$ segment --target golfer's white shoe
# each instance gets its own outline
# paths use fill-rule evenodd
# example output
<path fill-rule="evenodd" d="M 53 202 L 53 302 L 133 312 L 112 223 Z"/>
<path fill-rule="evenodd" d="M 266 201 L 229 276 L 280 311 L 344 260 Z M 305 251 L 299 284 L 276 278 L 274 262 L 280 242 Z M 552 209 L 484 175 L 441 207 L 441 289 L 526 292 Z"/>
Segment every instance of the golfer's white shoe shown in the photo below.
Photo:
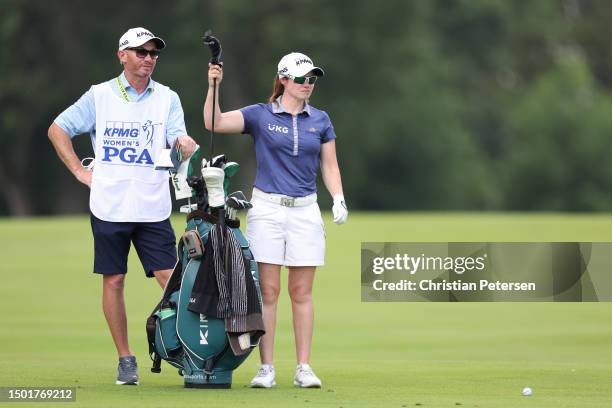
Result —
<path fill-rule="evenodd" d="M 262 364 L 256 375 L 252 380 L 250 384 L 251 388 L 270 388 L 276 385 L 275 380 L 275 371 L 273 366 L 269 364 Z"/>
<path fill-rule="evenodd" d="M 307 364 L 299 364 L 297 367 L 296 374 L 294 380 L 294 385 L 304 388 L 321 388 L 322 384 L 320 379 L 315 375 L 311 367 Z"/>

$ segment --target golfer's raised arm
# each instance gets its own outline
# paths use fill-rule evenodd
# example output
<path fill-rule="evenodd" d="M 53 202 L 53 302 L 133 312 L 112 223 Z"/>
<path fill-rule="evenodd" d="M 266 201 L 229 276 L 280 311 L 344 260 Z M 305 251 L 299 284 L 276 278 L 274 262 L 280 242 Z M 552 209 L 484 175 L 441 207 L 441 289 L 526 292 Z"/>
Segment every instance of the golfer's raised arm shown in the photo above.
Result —
<path fill-rule="evenodd" d="M 216 100 L 215 106 L 214 131 L 224 133 L 242 133 L 244 126 L 244 119 L 242 113 L 238 110 L 222 113 L 219 104 L 219 86 L 223 78 L 222 66 L 219 65 L 209 64 L 208 79 L 208 91 L 204 106 L 204 125 L 207 130 L 212 130 L 213 100 L 213 95 Z"/>

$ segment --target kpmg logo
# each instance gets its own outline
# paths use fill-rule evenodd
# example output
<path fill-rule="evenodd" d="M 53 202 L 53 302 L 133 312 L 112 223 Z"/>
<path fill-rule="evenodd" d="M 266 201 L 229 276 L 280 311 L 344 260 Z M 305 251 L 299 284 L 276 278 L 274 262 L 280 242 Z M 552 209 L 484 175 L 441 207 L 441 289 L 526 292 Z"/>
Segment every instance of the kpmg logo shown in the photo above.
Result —
<path fill-rule="evenodd" d="M 268 127 L 268 128 L 270 131 L 287 134 L 289 132 L 289 128 L 285 126 L 281 126 L 276 124 L 270 124 L 269 122 Z"/>
<path fill-rule="evenodd" d="M 138 32 L 136 35 L 139 39 L 142 36 L 150 37 L 154 37 L 153 36 L 150 32 L 146 31 L 140 31 L 142 32 Z"/>
<path fill-rule="evenodd" d="M 140 122 L 127 122 L 107 121 L 105 130 L 103 136 L 106 138 L 138 138 L 140 131 Z"/>
<path fill-rule="evenodd" d="M 295 62 L 296 66 L 298 66 L 304 63 L 308 64 L 313 65 L 313 63 L 310 59 L 304 58 L 300 58 L 302 59 L 296 59 Z"/>
<path fill-rule="evenodd" d="M 163 124 L 161 123 L 154 123 L 149 119 L 143 124 L 140 122 L 106 121 L 106 125 L 102 136 L 103 150 L 102 162 L 114 164 L 128 164 L 146 166 L 153 166 L 154 163 L 149 148 L 153 147 L 156 126 Z"/>

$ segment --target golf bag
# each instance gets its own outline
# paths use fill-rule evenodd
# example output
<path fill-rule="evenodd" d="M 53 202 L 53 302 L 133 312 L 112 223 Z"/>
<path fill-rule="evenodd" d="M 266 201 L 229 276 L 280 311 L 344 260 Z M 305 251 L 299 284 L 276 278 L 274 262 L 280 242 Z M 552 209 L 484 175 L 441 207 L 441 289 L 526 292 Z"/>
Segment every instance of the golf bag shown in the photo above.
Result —
<path fill-rule="evenodd" d="M 179 374 L 184 377 L 184 385 L 188 388 L 231 388 L 232 373 L 248 356 L 257 345 L 264 332 L 261 317 L 262 304 L 258 269 L 246 239 L 239 228 L 239 220 L 235 218 L 225 218 L 225 209 L 211 209 L 208 205 L 206 189 L 202 177 L 193 177 L 187 180 L 196 193 L 197 208 L 188 211 L 186 231 L 178 243 L 178 262 L 167 283 L 161 299 L 147 320 L 147 335 L 150 355 L 153 361 L 152 372 L 159 373 L 162 359 L 179 369 Z M 220 275 L 206 275 L 208 280 L 204 279 L 205 289 L 208 293 L 221 298 L 228 291 L 219 290 L 216 283 L 219 276 L 231 275 L 227 265 L 241 265 L 246 286 L 251 294 L 249 306 L 259 311 L 256 315 L 261 323 L 257 330 L 229 330 L 238 318 L 215 317 L 190 310 L 198 297 L 194 293 L 194 286 L 202 286 L 202 270 L 215 268 L 210 257 L 218 249 L 219 253 L 224 253 L 225 271 Z M 226 234 L 218 247 L 213 247 L 217 230 Z M 237 282 L 233 277 L 227 279 L 230 293 Z M 233 243 L 234 252 L 228 257 L 228 244 Z M 210 303 L 206 303 L 207 310 L 211 310 Z M 230 307 L 234 311 L 234 302 Z"/>

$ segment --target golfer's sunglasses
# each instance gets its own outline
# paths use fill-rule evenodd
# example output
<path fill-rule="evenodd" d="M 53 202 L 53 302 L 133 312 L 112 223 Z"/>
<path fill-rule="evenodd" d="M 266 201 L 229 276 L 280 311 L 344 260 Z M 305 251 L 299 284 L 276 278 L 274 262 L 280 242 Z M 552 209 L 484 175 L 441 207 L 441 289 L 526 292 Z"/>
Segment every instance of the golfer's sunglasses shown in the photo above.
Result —
<path fill-rule="evenodd" d="M 290 78 L 297 84 L 301 84 L 300 85 L 305 83 L 310 84 L 315 84 L 316 81 L 318 77 L 316 76 L 301 76 L 297 77 L 289 75 L 286 76 Z"/>
<path fill-rule="evenodd" d="M 135 51 L 137 57 L 143 59 L 148 55 L 153 59 L 157 59 L 160 55 L 160 51 L 156 49 L 150 50 L 148 50 L 144 48 L 127 48 L 127 50 L 130 50 Z"/>

